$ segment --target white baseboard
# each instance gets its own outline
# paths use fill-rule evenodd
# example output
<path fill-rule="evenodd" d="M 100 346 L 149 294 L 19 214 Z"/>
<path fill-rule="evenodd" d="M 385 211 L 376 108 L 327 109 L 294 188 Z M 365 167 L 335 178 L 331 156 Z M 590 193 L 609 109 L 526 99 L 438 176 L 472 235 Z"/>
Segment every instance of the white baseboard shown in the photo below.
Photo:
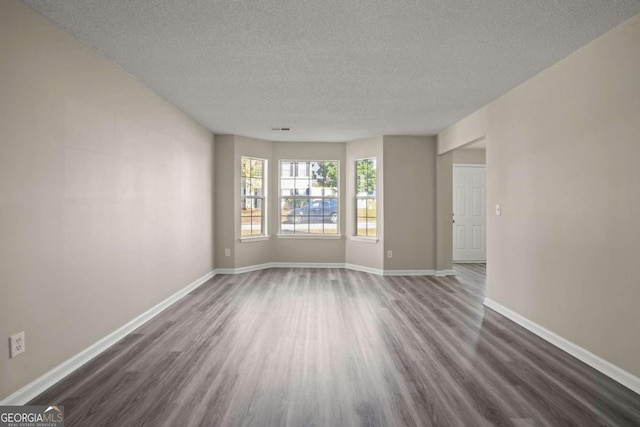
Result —
<path fill-rule="evenodd" d="M 374 268 L 355 264 L 345 263 L 343 266 L 343 268 L 351 270 L 363 272 L 378 275 L 384 275 L 384 270 Z"/>
<path fill-rule="evenodd" d="M 481 264 L 486 263 L 486 260 L 455 260 L 454 259 L 453 264 L 476 264 L 480 263 Z"/>
<path fill-rule="evenodd" d="M 308 263 L 286 262 L 271 262 L 273 268 L 345 268 L 345 263 Z"/>
<path fill-rule="evenodd" d="M 255 271 L 271 268 L 273 267 L 272 263 L 263 263 L 265 264 L 260 264 L 243 267 L 235 268 L 220 268 L 215 270 L 215 274 L 237 274 Z"/>
<path fill-rule="evenodd" d="M 132 320 L 126 324 L 79 353 L 73 356 L 17 391 L 0 401 L 0 406 L 20 406 L 25 404 L 100 354 L 130 333 L 150 320 L 193 290 L 203 284 L 215 275 L 216 271 L 211 271 Z"/>
<path fill-rule="evenodd" d="M 271 262 L 235 268 L 224 268 L 216 269 L 216 274 L 238 274 L 272 268 L 345 268 L 345 264 L 341 263 L 302 263 L 280 262 Z"/>
<path fill-rule="evenodd" d="M 384 270 L 383 276 L 434 276 L 437 272 L 434 270 Z"/>
<path fill-rule="evenodd" d="M 360 265 L 345 263 L 321 263 L 273 262 L 261 264 L 236 268 L 221 268 L 216 270 L 216 274 L 237 274 L 266 269 L 271 268 L 334 268 L 347 269 L 385 276 L 437 276 L 454 275 L 454 270 L 443 270 L 439 271 L 433 270 L 382 270 Z"/>
<path fill-rule="evenodd" d="M 455 275 L 455 271 L 452 269 L 448 270 L 438 270 L 435 275 L 440 277 L 443 276 L 451 276 Z"/>
<path fill-rule="evenodd" d="M 450 271 L 452 275 L 454 270 L 446 270 L 437 272 L 433 270 L 381 270 L 359 265 L 340 263 L 294 263 L 274 262 L 237 268 L 220 268 L 206 274 L 189 285 L 140 315 L 123 326 L 92 345 L 44 374 L 4 399 L 0 401 L 0 406 L 16 406 L 25 404 L 103 352 L 133 331 L 147 322 L 186 295 L 216 275 L 221 274 L 237 274 L 271 268 L 342 268 L 385 276 L 400 276 L 441 275 Z"/>
<path fill-rule="evenodd" d="M 515 312 L 486 297 L 483 304 L 506 317 L 550 343 L 561 349 L 590 366 L 637 393 L 640 394 L 640 379 L 632 374 L 562 337 L 535 323 Z"/>

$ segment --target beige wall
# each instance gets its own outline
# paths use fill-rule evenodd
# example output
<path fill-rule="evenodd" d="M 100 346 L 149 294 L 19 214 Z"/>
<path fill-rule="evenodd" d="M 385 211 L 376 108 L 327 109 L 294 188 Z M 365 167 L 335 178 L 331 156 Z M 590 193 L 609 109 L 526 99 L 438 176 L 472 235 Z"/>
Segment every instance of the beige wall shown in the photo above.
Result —
<path fill-rule="evenodd" d="M 216 139 L 216 227 L 217 231 L 216 248 L 216 267 L 221 268 L 239 268 L 273 262 L 328 263 L 344 263 L 345 257 L 344 235 L 345 231 L 345 163 L 346 143 L 316 143 L 274 142 L 234 135 L 218 135 Z M 340 164 L 340 239 L 329 239 L 279 238 L 279 200 L 278 196 L 279 160 L 338 160 Z M 240 241 L 240 161 L 243 156 L 255 157 L 267 160 L 268 169 L 267 176 L 268 193 L 266 209 L 268 239 L 259 241 Z M 224 256 L 225 248 L 231 249 L 231 257 Z"/>
<path fill-rule="evenodd" d="M 267 263 L 272 261 L 274 248 L 272 240 L 264 241 L 240 242 L 240 218 L 241 214 L 240 189 L 240 169 L 242 156 L 265 159 L 267 162 L 266 183 L 268 195 L 277 195 L 278 162 L 273 160 L 273 142 L 241 136 L 235 136 L 235 155 L 233 159 L 234 173 L 235 202 L 232 206 L 234 213 L 234 227 L 236 263 L 235 268 Z M 274 236 L 277 232 L 277 200 L 269 196 L 266 200 L 265 211 L 267 216 L 265 221 L 267 233 Z"/>
<path fill-rule="evenodd" d="M 393 250 L 393 258 L 385 258 L 384 266 L 386 270 L 436 270 L 436 155 L 437 145 L 435 137 L 417 136 L 384 136 L 384 186 L 385 192 L 384 215 L 385 220 L 384 239 L 385 253 L 389 250 Z"/>
<path fill-rule="evenodd" d="M 484 107 L 444 130 L 437 135 L 438 145 L 438 154 L 442 154 L 464 145 L 470 144 L 474 142 L 479 142 L 484 140 L 488 132 L 488 108 Z"/>
<path fill-rule="evenodd" d="M 383 185 L 384 169 L 383 146 L 383 137 L 374 137 L 357 141 L 349 142 L 346 147 L 346 177 L 345 204 L 347 215 L 344 222 L 346 226 L 345 263 L 368 267 L 383 271 L 384 265 L 384 189 Z M 376 190 L 377 242 L 352 240 L 356 233 L 356 222 L 353 212 L 355 212 L 355 178 L 356 174 L 355 167 L 355 161 L 366 158 L 376 158 Z"/>
<path fill-rule="evenodd" d="M 240 187 L 240 170 L 241 158 L 245 156 L 263 159 L 267 162 L 266 184 L 268 188 L 268 195 L 276 194 L 277 189 L 274 185 L 274 180 L 272 176 L 277 170 L 277 164 L 272 161 L 273 142 L 233 135 L 216 135 L 216 163 L 215 167 L 216 175 L 216 268 L 237 268 L 262 264 L 273 261 L 273 241 L 269 240 L 261 241 L 240 241 L 240 216 L 241 212 Z M 267 232 L 272 235 L 277 228 L 277 222 L 274 229 L 274 200 L 268 196 L 265 210 L 267 217 Z M 230 256 L 225 256 L 225 249 L 230 249 Z"/>
<path fill-rule="evenodd" d="M 318 240 L 283 238 L 274 238 L 274 253 L 272 261 L 279 262 L 310 262 L 333 263 L 344 263 L 345 255 L 344 237 L 345 233 L 345 205 L 344 200 L 345 192 L 344 187 L 345 179 L 346 143 L 325 143 L 275 142 L 273 148 L 273 155 L 274 167 L 271 173 L 273 183 L 277 185 L 279 160 L 338 160 L 340 164 L 339 182 L 340 181 L 339 227 L 342 238 L 338 239 Z M 272 214 L 272 224 L 273 235 L 278 233 L 278 218 Z M 277 186 L 273 188 L 272 194 L 277 197 Z M 279 206 L 279 202 L 275 199 L 273 207 Z"/>
<path fill-rule="evenodd" d="M 640 67 L 640 16 L 637 16 L 493 102 L 488 108 L 487 188 L 488 192 L 488 297 L 521 315 L 635 375 L 640 377 L 640 287 L 637 282 L 640 275 L 640 228 L 636 226 L 640 213 L 640 86 L 638 78 Z M 498 217 L 491 212 L 496 203 L 502 203 L 502 216 Z M 455 134 L 455 126 L 447 131 Z"/>
<path fill-rule="evenodd" d="M 453 164 L 486 164 L 486 150 L 482 149 L 458 149 L 453 151 Z"/>
<path fill-rule="evenodd" d="M 0 400 L 92 344 L 213 269 L 212 134 L 133 79 L 17 1 L 0 1 L 0 94 L 0 323 L 0 339 L 6 344 L 9 335 L 25 330 L 27 352 L 11 360 L 5 344 L 0 352 Z"/>
<path fill-rule="evenodd" d="M 436 256 L 437 260 L 437 270 L 441 272 L 453 269 L 453 229 L 452 225 L 453 211 L 453 152 L 449 152 L 438 156 L 436 161 L 437 179 L 437 252 Z"/>
<path fill-rule="evenodd" d="M 443 246 L 442 269 L 451 269 L 451 236 L 447 243 L 437 243 L 436 216 L 436 152 L 437 146 L 435 137 L 413 137 L 393 136 L 377 137 L 346 143 L 307 143 L 273 142 L 237 136 L 219 135 L 216 139 L 216 251 L 218 268 L 239 268 L 272 262 L 327 263 L 352 264 L 379 270 L 436 270 L 436 249 Z M 340 160 L 340 239 L 321 239 L 281 238 L 277 236 L 279 229 L 278 170 L 279 160 Z M 252 156 L 267 159 L 269 163 L 268 171 L 269 193 L 267 207 L 269 239 L 260 241 L 240 241 L 239 165 L 241 156 Z M 378 163 L 378 242 L 371 243 L 352 240 L 355 230 L 355 222 L 352 216 L 355 195 L 354 190 L 354 160 L 376 156 Z M 440 219 L 451 235 L 451 202 L 441 215 Z M 440 156 L 448 160 L 449 170 L 444 176 L 450 179 L 452 155 Z M 395 251 L 392 259 L 385 259 L 385 248 Z M 392 193 L 392 206 L 385 202 L 385 194 Z M 223 255 L 226 248 L 231 249 L 231 257 Z"/>
<path fill-rule="evenodd" d="M 235 156 L 235 140 L 233 135 L 216 135 L 215 140 L 215 233 L 216 237 L 215 242 L 216 268 L 236 268 L 236 256 L 235 243 L 236 239 L 235 222 L 235 208 L 236 202 L 235 181 L 240 181 L 239 174 L 237 179 L 234 178 L 236 170 L 234 162 Z M 230 256 L 225 256 L 225 248 L 230 250 Z"/>

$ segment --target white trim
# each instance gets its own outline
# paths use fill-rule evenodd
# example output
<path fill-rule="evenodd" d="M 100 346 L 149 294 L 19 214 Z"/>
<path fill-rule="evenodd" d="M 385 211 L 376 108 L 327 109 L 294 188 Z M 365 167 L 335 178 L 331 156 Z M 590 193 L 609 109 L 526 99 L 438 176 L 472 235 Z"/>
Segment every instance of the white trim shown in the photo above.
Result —
<path fill-rule="evenodd" d="M 639 394 L 640 394 L 640 378 L 607 361 L 585 349 L 537 324 L 515 312 L 488 298 L 485 298 L 484 305 L 513 321 L 528 330 L 597 370 L 626 387 Z"/>
<path fill-rule="evenodd" d="M 437 272 L 434 270 L 384 270 L 383 276 L 434 276 Z"/>
<path fill-rule="evenodd" d="M 475 164 L 457 163 L 453 163 L 453 167 L 462 167 L 481 168 L 485 168 L 486 170 L 486 164 Z"/>
<path fill-rule="evenodd" d="M 272 263 L 263 263 L 265 264 L 260 264 L 241 267 L 235 268 L 222 268 L 216 269 L 216 274 L 238 274 L 267 269 L 273 267 Z"/>
<path fill-rule="evenodd" d="M 344 268 L 344 263 L 308 263 L 286 262 L 271 262 L 273 268 Z"/>
<path fill-rule="evenodd" d="M 279 239 L 293 239 L 291 240 L 300 239 L 308 239 L 321 240 L 325 239 L 329 240 L 334 239 L 342 239 L 342 235 L 338 234 L 289 234 L 283 233 L 285 234 L 278 234 L 275 236 Z"/>
<path fill-rule="evenodd" d="M 486 259 L 484 260 L 457 260 L 451 261 L 455 264 L 465 264 L 486 263 Z"/>
<path fill-rule="evenodd" d="M 270 239 L 270 235 L 257 235 L 253 236 L 248 236 L 240 237 L 239 240 L 240 242 L 245 243 L 261 241 L 265 241 Z"/>
<path fill-rule="evenodd" d="M 366 243 L 374 244 L 378 242 L 378 238 L 374 237 L 358 236 L 349 236 L 349 240 L 352 241 Z"/>
<path fill-rule="evenodd" d="M 220 268 L 216 270 L 216 274 L 238 274 L 272 268 L 329 268 L 346 269 L 364 272 L 384 276 L 442 276 L 455 274 L 453 270 L 443 270 L 439 271 L 433 270 L 383 270 L 370 267 L 347 263 L 324 263 L 302 262 L 271 262 L 267 263 L 254 265 L 235 268 Z"/>
<path fill-rule="evenodd" d="M 435 274 L 435 275 L 440 277 L 445 276 L 453 276 L 455 275 L 455 271 L 452 269 L 448 270 L 437 270 Z"/>
<path fill-rule="evenodd" d="M 200 278 L 156 305 L 82 351 L 63 362 L 4 399 L 0 402 L 0 406 L 20 406 L 25 404 L 109 348 L 127 335 L 159 314 L 164 310 L 207 281 L 215 275 L 216 271 L 211 271 Z"/>
<path fill-rule="evenodd" d="M 370 267 L 353 264 L 345 263 L 343 268 L 356 271 L 364 272 L 381 276 L 384 275 L 384 270 L 378 269 L 377 269 Z"/>

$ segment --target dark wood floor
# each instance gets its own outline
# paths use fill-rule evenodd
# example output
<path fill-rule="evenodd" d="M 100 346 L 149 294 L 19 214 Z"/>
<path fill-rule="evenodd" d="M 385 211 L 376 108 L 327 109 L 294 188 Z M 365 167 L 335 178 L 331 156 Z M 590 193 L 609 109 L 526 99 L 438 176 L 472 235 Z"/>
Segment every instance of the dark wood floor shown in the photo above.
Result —
<path fill-rule="evenodd" d="M 30 403 L 34 404 L 64 404 L 67 426 L 214 426 L 223 425 L 280 426 L 602 426 L 640 426 L 640 397 L 482 305 L 484 295 L 485 265 L 456 265 L 456 277 L 383 277 L 341 269 L 273 269 L 237 275 L 217 276 Z"/>

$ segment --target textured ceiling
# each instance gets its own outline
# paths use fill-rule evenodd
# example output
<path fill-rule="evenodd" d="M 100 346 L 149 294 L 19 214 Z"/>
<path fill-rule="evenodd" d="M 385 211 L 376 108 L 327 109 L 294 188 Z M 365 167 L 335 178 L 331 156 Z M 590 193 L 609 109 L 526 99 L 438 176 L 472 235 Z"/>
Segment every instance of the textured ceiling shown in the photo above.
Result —
<path fill-rule="evenodd" d="M 231 133 L 273 140 L 302 141 L 343 141 L 383 134 L 434 134 L 479 108 L 639 12 L 640 0 L 281 0 L 23 0 L 27 4 L 162 95 L 215 133 Z M 291 132 L 271 131 L 273 127 L 291 127 Z"/>

